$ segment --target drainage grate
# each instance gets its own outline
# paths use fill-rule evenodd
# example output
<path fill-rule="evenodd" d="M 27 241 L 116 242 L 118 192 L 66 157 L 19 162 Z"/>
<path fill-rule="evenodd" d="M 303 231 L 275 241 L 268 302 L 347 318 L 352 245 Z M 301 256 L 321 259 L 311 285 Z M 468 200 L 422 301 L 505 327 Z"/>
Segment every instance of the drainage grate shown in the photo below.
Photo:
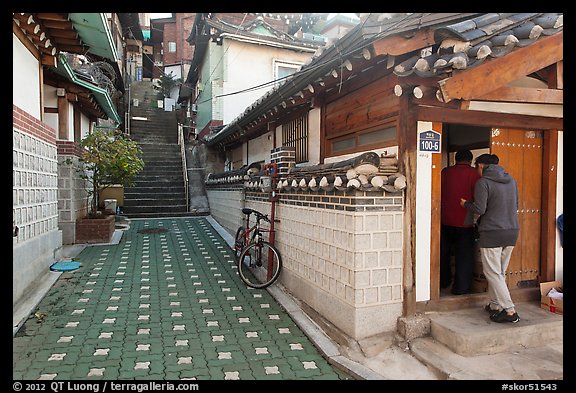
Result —
<path fill-rule="evenodd" d="M 169 232 L 169 229 L 163 228 L 146 228 L 138 231 L 138 233 L 145 234 L 152 234 Z"/>

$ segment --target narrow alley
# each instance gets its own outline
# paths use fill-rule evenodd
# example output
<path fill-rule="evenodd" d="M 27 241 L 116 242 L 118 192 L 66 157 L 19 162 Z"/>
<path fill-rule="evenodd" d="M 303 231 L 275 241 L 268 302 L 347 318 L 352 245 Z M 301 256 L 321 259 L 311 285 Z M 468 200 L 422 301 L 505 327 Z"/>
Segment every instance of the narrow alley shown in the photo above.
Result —
<path fill-rule="evenodd" d="M 233 255 L 227 245 L 205 218 L 133 219 L 117 245 L 100 245 L 87 247 L 74 259 L 82 264 L 78 270 L 63 273 L 16 335 L 14 342 L 13 378 L 19 380 L 52 379 L 144 379 L 167 380 L 190 379 L 204 380 L 253 379 L 344 379 L 350 378 L 330 365 L 266 290 L 256 290 L 245 287 L 235 275 Z"/>

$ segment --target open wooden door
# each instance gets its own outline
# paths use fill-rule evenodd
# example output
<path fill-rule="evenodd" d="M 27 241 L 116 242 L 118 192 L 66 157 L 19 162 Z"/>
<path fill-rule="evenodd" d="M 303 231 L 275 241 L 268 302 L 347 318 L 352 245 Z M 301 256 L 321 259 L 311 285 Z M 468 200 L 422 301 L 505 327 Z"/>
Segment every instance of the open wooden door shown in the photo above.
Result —
<path fill-rule="evenodd" d="M 507 281 L 509 289 L 537 286 L 541 268 L 541 236 L 542 202 L 543 131 L 537 131 L 514 129 L 493 128 L 491 132 L 491 152 L 499 157 L 501 166 L 517 180 L 519 197 L 519 211 L 520 234 L 507 271 Z"/>

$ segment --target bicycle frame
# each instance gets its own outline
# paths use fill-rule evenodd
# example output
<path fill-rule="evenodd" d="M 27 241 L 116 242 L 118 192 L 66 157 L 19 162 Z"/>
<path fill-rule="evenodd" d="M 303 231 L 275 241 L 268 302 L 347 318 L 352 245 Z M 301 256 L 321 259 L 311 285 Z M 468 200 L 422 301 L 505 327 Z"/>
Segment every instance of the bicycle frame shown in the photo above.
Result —
<path fill-rule="evenodd" d="M 263 232 L 269 232 L 269 230 L 263 229 L 260 226 L 259 220 L 257 217 L 256 221 L 257 220 L 255 224 L 250 227 L 249 224 L 249 215 L 247 219 L 247 224 L 245 228 L 245 247 L 260 239 Z"/>

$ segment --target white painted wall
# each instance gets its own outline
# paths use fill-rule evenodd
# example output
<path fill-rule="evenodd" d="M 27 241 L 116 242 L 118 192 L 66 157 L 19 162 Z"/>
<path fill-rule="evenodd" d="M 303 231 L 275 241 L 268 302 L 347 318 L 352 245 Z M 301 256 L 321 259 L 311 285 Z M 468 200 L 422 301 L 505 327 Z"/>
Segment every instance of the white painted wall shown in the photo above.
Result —
<path fill-rule="evenodd" d="M 431 245 L 430 241 L 431 235 L 431 197 L 432 175 L 432 154 L 438 154 L 440 153 L 422 152 L 418 152 L 416 163 L 416 213 L 415 235 L 416 239 L 415 256 L 416 262 L 415 266 L 416 296 L 416 301 L 425 301 L 430 299 L 430 253 Z M 432 123 L 419 121 L 417 127 L 417 133 L 425 131 L 432 130 Z"/>
<path fill-rule="evenodd" d="M 308 62 L 313 53 L 305 52 L 298 52 L 291 50 L 243 42 L 231 39 L 224 39 L 224 77 L 223 94 L 230 94 L 274 80 L 274 60 L 299 63 L 304 64 Z M 274 86 L 268 83 L 265 87 L 238 94 L 229 95 L 222 98 L 224 105 L 223 119 L 224 124 L 228 124 L 265 93 Z"/>
<path fill-rule="evenodd" d="M 563 201 L 563 161 L 564 163 L 563 154 L 563 131 L 559 131 L 558 136 L 558 159 L 557 178 L 556 213 L 555 217 L 557 217 L 564 212 Z M 559 236 L 557 236 L 556 247 L 556 256 L 555 279 L 563 283 L 563 249 L 560 244 Z"/>
<path fill-rule="evenodd" d="M 316 165 L 320 163 L 320 149 L 321 139 L 320 135 L 321 117 L 321 112 L 320 108 L 314 108 L 309 111 L 308 118 L 308 161 L 307 165 Z"/>
<path fill-rule="evenodd" d="M 13 104 L 40 120 L 41 119 L 40 106 L 40 67 L 38 61 L 13 33 Z"/>
<path fill-rule="evenodd" d="M 45 108 L 58 108 L 56 89 L 57 91 L 56 87 L 48 85 L 44 85 L 44 89 L 43 93 L 44 95 L 43 99 Z M 44 122 L 52 128 L 58 130 L 58 113 L 44 113 Z"/>
<path fill-rule="evenodd" d="M 270 159 L 272 147 L 273 142 L 271 133 L 266 133 L 257 138 L 253 139 L 248 142 L 248 159 L 246 162 L 249 164 L 260 161 L 263 161 L 270 164 Z"/>

